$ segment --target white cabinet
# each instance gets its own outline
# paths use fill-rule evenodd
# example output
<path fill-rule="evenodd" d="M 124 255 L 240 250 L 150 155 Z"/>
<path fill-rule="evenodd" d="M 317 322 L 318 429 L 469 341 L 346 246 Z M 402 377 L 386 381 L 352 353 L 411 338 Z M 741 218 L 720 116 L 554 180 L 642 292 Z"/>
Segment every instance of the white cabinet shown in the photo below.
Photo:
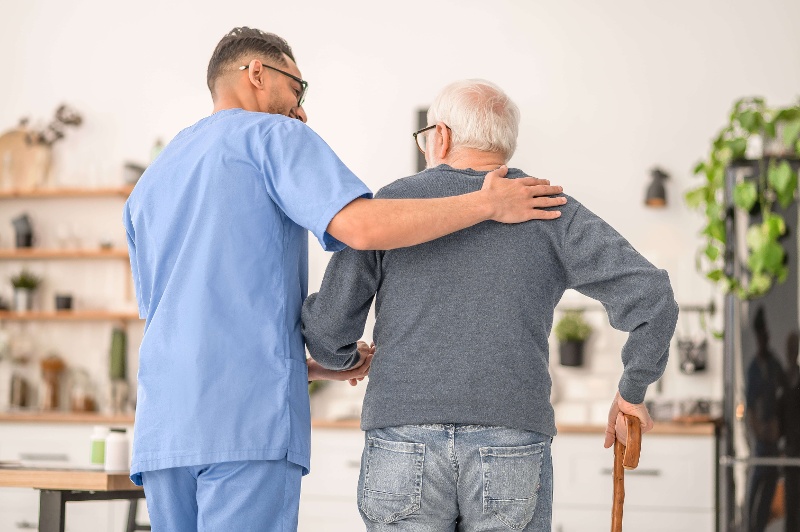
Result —
<path fill-rule="evenodd" d="M 39 462 L 43 465 L 48 462 L 83 467 L 90 465 L 90 437 L 93 425 L 75 424 L 15 423 L 0 423 L 0 461 L 24 461 L 34 463 Z M 124 531 L 129 505 L 127 501 L 88 501 L 66 503 L 66 532 L 107 532 Z M 39 491 L 34 489 L 0 488 L 0 531 L 38 530 Z"/>
<path fill-rule="evenodd" d="M 627 529 L 635 530 L 682 532 L 710 532 L 714 530 L 715 513 L 714 508 L 714 440 L 712 436 L 678 436 L 654 434 L 644 436 L 638 469 L 625 473 L 626 492 L 623 521 Z M 601 435 L 563 434 L 555 437 L 553 445 L 554 483 L 553 531 L 558 532 L 579 532 L 607 531 L 610 525 L 613 484 L 611 473 L 613 462 L 613 449 L 603 449 Z"/>
<path fill-rule="evenodd" d="M 629 508 L 626 503 L 624 510 L 623 518 L 624 530 L 655 532 L 712 532 L 715 527 L 713 513 L 706 511 L 698 512 L 692 511 L 670 512 Z M 610 528 L 611 514 L 609 501 L 608 509 L 600 510 L 591 510 L 560 507 L 554 511 L 552 532 L 608 532 Z"/>
<path fill-rule="evenodd" d="M 363 432 L 353 429 L 320 429 L 314 428 L 312 432 L 311 471 L 302 482 L 298 532 L 305 532 L 351 532 L 366 529 L 357 508 L 356 496 L 361 454 L 364 440 Z"/>

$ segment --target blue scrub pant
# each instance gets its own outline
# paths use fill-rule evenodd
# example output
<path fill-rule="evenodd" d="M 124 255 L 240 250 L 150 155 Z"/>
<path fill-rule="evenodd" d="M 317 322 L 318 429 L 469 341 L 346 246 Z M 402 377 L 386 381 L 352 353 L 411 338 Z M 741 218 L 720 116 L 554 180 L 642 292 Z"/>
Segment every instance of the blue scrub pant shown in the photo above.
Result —
<path fill-rule="evenodd" d="M 296 532 L 297 528 L 302 467 L 283 459 L 271 461 L 251 461 L 227 462 L 197 466 L 181 467 L 144 472 L 142 476 L 148 510 L 153 532 L 190 532 L 221 531 Z"/>

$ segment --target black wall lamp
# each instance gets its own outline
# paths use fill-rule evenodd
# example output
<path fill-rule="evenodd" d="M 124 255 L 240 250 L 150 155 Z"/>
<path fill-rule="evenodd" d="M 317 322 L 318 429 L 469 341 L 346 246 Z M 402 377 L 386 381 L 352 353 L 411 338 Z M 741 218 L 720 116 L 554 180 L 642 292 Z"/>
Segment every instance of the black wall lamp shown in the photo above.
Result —
<path fill-rule="evenodd" d="M 667 206 L 666 189 L 665 191 L 664 181 L 669 177 L 668 174 L 661 169 L 657 167 L 650 171 L 652 180 L 647 189 L 645 201 L 646 206 L 659 208 Z"/>

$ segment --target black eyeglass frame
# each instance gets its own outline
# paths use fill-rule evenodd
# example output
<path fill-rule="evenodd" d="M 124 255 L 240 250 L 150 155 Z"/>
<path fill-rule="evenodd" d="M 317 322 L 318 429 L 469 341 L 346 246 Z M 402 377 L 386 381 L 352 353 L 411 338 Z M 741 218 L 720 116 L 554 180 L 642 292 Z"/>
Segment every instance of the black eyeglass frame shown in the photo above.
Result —
<path fill-rule="evenodd" d="M 425 152 L 422 148 L 419 141 L 418 136 L 420 134 L 435 128 L 437 124 L 433 124 L 435 125 L 428 126 L 417 131 L 412 134 L 413 137 L 418 148 L 421 153 L 425 154 Z M 445 127 L 449 130 L 453 130 L 445 124 Z"/>
<path fill-rule="evenodd" d="M 292 79 L 300 84 L 301 88 L 300 93 L 298 97 L 298 107 L 303 105 L 308 87 L 308 82 L 300 78 L 282 70 L 263 63 L 261 64 L 265 68 L 273 70 L 282 74 Z M 248 69 L 250 65 L 244 65 L 239 67 L 239 70 L 242 71 Z"/>

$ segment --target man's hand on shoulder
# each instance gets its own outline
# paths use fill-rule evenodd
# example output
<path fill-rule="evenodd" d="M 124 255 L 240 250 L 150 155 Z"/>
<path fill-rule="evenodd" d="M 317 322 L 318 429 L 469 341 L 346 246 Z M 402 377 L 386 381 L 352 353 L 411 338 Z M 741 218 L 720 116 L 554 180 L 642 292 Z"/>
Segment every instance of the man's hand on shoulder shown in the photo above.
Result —
<path fill-rule="evenodd" d="M 487 174 L 481 191 L 486 197 L 487 204 L 491 210 L 489 219 L 504 223 L 518 223 L 536 219 L 548 220 L 560 217 L 561 212 L 556 210 L 546 211 L 541 209 L 560 206 L 566 203 L 566 197 L 550 197 L 564 192 L 561 186 L 552 186 L 548 180 L 527 177 L 514 179 L 505 179 L 508 169 L 504 164 L 499 168 Z"/>

